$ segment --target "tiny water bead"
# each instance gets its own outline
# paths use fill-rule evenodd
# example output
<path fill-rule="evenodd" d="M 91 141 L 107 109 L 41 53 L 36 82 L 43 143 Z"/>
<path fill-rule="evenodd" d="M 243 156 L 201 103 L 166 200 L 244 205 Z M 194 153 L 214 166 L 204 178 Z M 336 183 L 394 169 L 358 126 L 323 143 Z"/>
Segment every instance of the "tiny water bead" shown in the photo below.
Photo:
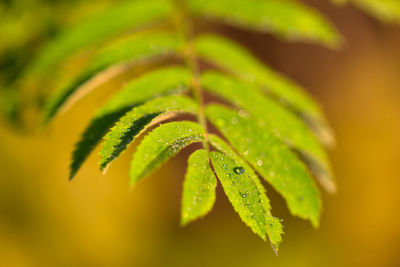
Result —
<path fill-rule="evenodd" d="M 233 117 L 231 120 L 231 123 L 234 124 L 238 124 L 239 121 L 237 117 Z"/>
<path fill-rule="evenodd" d="M 234 173 L 239 174 L 243 174 L 245 171 L 246 170 L 242 167 L 234 167 L 233 169 Z"/>
<path fill-rule="evenodd" d="M 248 113 L 244 110 L 242 109 L 238 111 L 238 115 L 241 117 L 246 118 L 244 117 L 248 117 Z"/>

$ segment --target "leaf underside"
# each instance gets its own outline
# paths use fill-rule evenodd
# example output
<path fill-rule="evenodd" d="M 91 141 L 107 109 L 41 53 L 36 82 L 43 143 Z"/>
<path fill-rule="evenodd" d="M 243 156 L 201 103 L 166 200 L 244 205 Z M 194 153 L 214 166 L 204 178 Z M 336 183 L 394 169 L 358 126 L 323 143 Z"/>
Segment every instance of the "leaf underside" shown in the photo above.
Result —
<path fill-rule="evenodd" d="M 160 167 L 189 144 L 201 142 L 204 148 L 191 153 L 183 187 L 181 217 L 181 224 L 185 225 L 207 214 L 214 206 L 217 177 L 233 207 L 243 221 L 261 238 L 269 241 L 276 252 L 282 240 L 283 228 L 280 220 L 271 215 L 271 205 L 260 179 L 264 179 L 284 198 L 291 213 L 318 226 L 321 209 L 320 194 L 310 173 L 315 176 L 328 191 L 334 191 L 335 186 L 331 169 L 324 147 L 333 143 L 333 137 L 319 104 L 298 85 L 262 62 L 236 41 L 215 34 L 205 33 L 189 37 L 182 26 L 187 18 L 195 17 L 263 33 L 268 32 L 282 39 L 321 44 L 336 48 L 341 44 L 342 38 L 328 21 L 316 11 L 298 2 L 286 0 L 179 0 L 179 7 L 173 0 L 133 0 L 120 3 L 72 27 L 46 46 L 26 75 L 38 76 L 51 74 L 56 65 L 60 65 L 72 55 L 90 51 L 88 60 L 77 73 L 59 82 L 44 108 L 44 123 L 48 123 L 98 86 L 132 68 L 151 69 L 127 82 L 94 116 L 78 142 L 73 153 L 70 174 L 71 180 L 101 140 L 100 167 L 103 171 L 141 135 L 145 135 L 134 151 L 130 172 L 130 184 L 135 185 Z M 232 106 L 202 103 L 202 89 Z M 190 121 L 175 121 L 162 124 L 163 120 L 174 118 L 181 113 L 197 116 L 198 123 Z M 226 141 L 208 131 L 206 118 L 222 135 Z M 205 70 L 192 61 L 208 62 Z M 179 14 L 183 8 L 187 14 Z M 358 3 L 370 1 L 353 0 Z M 209 64 L 214 70 L 208 70 Z"/>

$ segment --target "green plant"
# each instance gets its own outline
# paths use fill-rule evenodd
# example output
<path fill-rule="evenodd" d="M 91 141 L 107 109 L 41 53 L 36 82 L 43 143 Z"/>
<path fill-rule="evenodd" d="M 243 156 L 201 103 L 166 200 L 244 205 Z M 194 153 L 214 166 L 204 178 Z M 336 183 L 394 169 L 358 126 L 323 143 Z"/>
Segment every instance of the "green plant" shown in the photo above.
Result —
<path fill-rule="evenodd" d="M 44 124 L 49 122 L 101 83 L 129 68 L 144 68 L 149 71 L 131 80 L 103 107 L 99 110 L 83 134 L 73 153 L 70 179 L 74 177 L 85 160 L 103 138 L 99 168 L 104 171 L 136 138 L 151 127 L 156 126 L 141 142 L 133 157 L 129 180 L 133 186 L 185 147 L 193 143 L 202 143 L 202 148 L 195 151 L 189 158 L 182 199 L 182 226 L 209 213 L 215 200 L 216 175 L 233 206 L 243 221 L 264 240 L 268 239 L 277 253 L 283 231 L 281 221 L 272 216 L 268 197 L 258 177 L 264 178 L 285 200 L 292 215 L 311 221 L 313 226 L 318 227 L 321 210 L 321 202 L 318 189 L 311 176 L 315 177 L 328 192 L 335 192 L 335 186 L 329 162 L 323 145 L 329 146 L 334 140 L 318 104 L 299 86 L 262 63 L 247 50 L 232 40 L 217 34 L 195 34 L 193 18 L 217 21 L 249 30 L 272 33 L 283 39 L 316 43 L 336 48 L 343 40 L 330 23 L 315 11 L 297 2 L 282 0 L 184 0 L 180 1 L 156 0 L 138 0 L 123 2 L 71 28 L 47 45 L 28 70 L 25 80 L 53 80 L 47 77 L 72 54 L 85 49 L 90 56 L 83 68 L 60 83 L 55 83 L 58 88 L 45 105 Z M 190 114 L 197 122 L 183 120 L 161 124 L 163 120 L 175 118 L 180 114 Z M 205 103 L 204 92 L 217 96 L 228 104 Z M 224 139 L 210 132 L 207 121 L 217 128 Z"/>
<path fill-rule="evenodd" d="M 349 2 L 353 3 L 360 8 L 364 10 L 370 14 L 378 18 L 380 21 L 390 23 L 400 23 L 400 2 L 397 0 L 382 0 L 378 1 L 372 0 L 331 0 L 334 2 L 341 5 Z"/>

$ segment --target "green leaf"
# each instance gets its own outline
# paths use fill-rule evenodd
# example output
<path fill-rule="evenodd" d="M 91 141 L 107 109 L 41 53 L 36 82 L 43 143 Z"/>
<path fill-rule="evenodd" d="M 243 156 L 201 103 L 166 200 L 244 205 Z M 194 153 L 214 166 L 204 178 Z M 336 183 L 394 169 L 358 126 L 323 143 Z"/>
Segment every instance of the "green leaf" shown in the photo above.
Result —
<path fill-rule="evenodd" d="M 263 32 L 270 32 L 280 37 L 290 40 L 295 40 L 321 43 L 333 47 L 338 47 L 341 43 L 341 37 L 330 23 L 315 11 L 297 2 L 284 0 L 269 0 L 267 1 L 261 0 L 187 0 L 189 9 L 196 15 L 210 19 L 221 21 L 228 24 L 246 29 L 250 29 Z"/>
<path fill-rule="evenodd" d="M 138 147 L 133 157 L 130 173 L 130 181 L 131 185 L 135 184 L 160 166 L 170 158 L 177 154 L 182 149 L 192 143 L 202 141 L 204 137 L 204 129 L 199 124 L 188 121 L 182 121 L 178 122 L 173 122 L 161 125 L 146 136 Z"/>
<path fill-rule="evenodd" d="M 101 109 L 98 112 L 84 132 L 73 153 L 71 166 L 70 179 L 72 179 L 91 152 L 101 139 L 120 117 L 133 107 L 139 105 L 148 100 L 155 97 L 168 95 L 181 94 L 189 89 L 191 78 L 191 73 L 187 69 L 180 67 L 167 67 L 144 74 L 140 77 L 135 79 L 126 85 L 124 89 L 118 93 Z"/>
<path fill-rule="evenodd" d="M 242 113 L 217 105 L 209 105 L 206 109 L 206 114 L 209 119 L 232 145 L 238 151 L 240 155 L 246 159 L 255 170 L 283 196 L 287 203 L 289 209 L 292 214 L 301 218 L 310 220 L 315 227 L 318 227 L 321 206 L 318 189 L 309 174 L 306 167 L 290 149 L 277 138 L 273 135 L 259 127 L 251 118 L 242 117 Z"/>
<path fill-rule="evenodd" d="M 257 193 L 261 201 L 257 204 L 263 205 L 260 210 L 264 210 L 266 215 L 265 223 L 266 223 L 265 227 L 255 227 L 260 229 L 264 237 L 261 238 L 265 239 L 265 230 L 273 248 L 277 252 L 279 244 L 282 242 L 283 227 L 282 226 L 280 220 L 274 217 L 270 213 L 270 206 L 268 197 L 266 195 L 265 189 L 251 167 L 232 150 L 229 145 L 216 135 L 209 135 L 209 140 L 213 147 L 224 154 L 232 160 L 234 164 L 233 170 L 235 174 L 240 174 L 243 170 L 239 167 L 242 167 L 244 171 L 243 173 L 254 183 L 257 188 Z M 233 178 L 230 176 L 232 172 L 228 172 L 224 174 L 226 175 L 228 173 L 230 177 L 225 177 L 224 178 L 222 174 L 222 179 L 227 178 Z M 232 197 L 234 198 L 238 196 L 233 194 Z M 236 183 L 236 189 L 240 189 Z M 228 181 L 226 182 L 232 182 L 228 179 L 225 179 Z M 229 170 L 228 166 L 226 170 Z"/>
<path fill-rule="evenodd" d="M 167 96 L 165 97 L 157 98 L 133 109 L 122 117 L 104 138 L 102 149 L 100 152 L 101 157 L 100 164 L 100 169 L 103 170 L 116 158 L 124 151 L 129 144 L 134 141 L 136 137 L 140 135 L 150 125 L 156 121 L 158 121 L 164 117 L 172 114 L 173 115 L 179 113 L 187 113 L 196 114 L 198 107 L 196 103 L 189 98 L 182 96 Z"/>
<path fill-rule="evenodd" d="M 358 6 L 358 7 L 363 9 L 370 14 L 376 17 L 381 21 L 387 23 L 400 23 L 400 1 L 396 0 L 378 0 L 380 1 L 374 0 L 331 0 L 334 2 L 339 4 L 343 4 L 349 2 L 351 2 Z"/>
<path fill-rule="evenodd" d="M 298 113 L 310 126 L 324 143 L 333 143 L 333 138 L 320 107 L 305 91 L 304 89 L 300 87 L 262 63 L 247 50 L 236 43 L 226 38 L 214 35 L 201 35 L 195 41 L 196 50 L 200 57 L 246 81 L 258 85 L 270 95 L 286 106 Z"/>
<path fill-rule="evenodd" d="M 89 66 L 82 70 L 78 77 L 74 78 L 65 85 L 59 88 L 49 99 L 45 107 L 44 123 L 48 123 L 62 108 L 64 110 L 89 92 L 94 87 L 84 88 L 86 83 L 95 77 L 100 79 L 102 75 L 109 79 L 109 75 L 104 74 L 107 70 L 112 76 L 119 73 L 113 70 L 119 69 L 124 69 L 125 65 L 141 64 L 151 60 L 159 60 L 176 53 L 181 47 L 183 41 L 180 35 L 172 33 L 162 32 L 139 35 L 122 40 L 103 50 L 95 57 Z"/>
<path fill-rule="evenodd" d="M 98 116 L 112 112 L 120 109 L 123 107 L 132 105 L 134 103 L 142 103 L 154 97 L 159 96 L 181 94 L 187 91 L 191 85 L 192 75 L 191 71 L 185 67 L 177 66 L 168 66 L 148 72 L 126 84 L 124 89 L 117 93 L 103 108 L 98 111 Z"/>
<path fill-rule="evenodd" d="M 126 107 L 118 111 L 110 113 L 104 115 L 93 119 L 82 134 L 79 141 L 75 145 L 74 150 L 72 154 L 72 160 L 70 166 L 70 174 L 69 179 L 72 180 L 84 162 L 89 156 L 96 146 L 107 132 L 112 125 L 122 116 L 132 108 L 130 107 Z"/>
<path fill-rule="evenodd" d="M 203 149 L 198 149 L 189 157 L 188 166 L 183 187 L 181 218 L 181 225 L 185 225 L 192 221 L 204 216 L 211 210 L 216 199 L 216 195 L 215 191 L 217 183 L 215 176 L 209 164 L 208 152 Z"/>
<path fill-rule="evenodd" d="M 204 72 L 201 78 L 202 86 L 208 91 L 221 97 L 225 100 L 250 113 L 251 117 L 254 118 L 259 127 L 278 137 L 290 146 L 300 151 L 307 156 L 311 165 L 319 166 L 320 171 L 319 176 L 322 185 L 326 186 L 327 190 L 334 191 L 335 187 L 331 172 L 329 163 L 325 152 L 313 134 L 300 119 L 283 107 L 267 97 L 256 87 L 220 73 L 212 71 Z"/>
<path fill-rule="evenodd" d="M 134 29 L 158 22 L 167 18 L 171 15 L 173 8 L 170 1 L 158 0 L 149 1 L 143 0 L 137 0 L 135 1 L 122 1 L 118 4 L 109 8 L 100 14 L 94 15 L 64 31 L 61 35 L 55 38 L 44 47 L 36 60 L 31 67 L 31 71 L 40 72 L 46 71 L 58 64 L 73 53 L 93 44 L 97 44 L 111 36 L 119 34 L 130 29 Z"/>
<path fill-rule="evenodd" d="M 280 235 L 282 232 L 282 227 L 278 219 L 271 216 L 269 203 L 264 190 L 260 190 L 259 181 L 256 182 L 257 178 L 253 173 L 248 173 L 244 167 L 225 154 L 218 152 L 211 152 L 210 156 L 214 167 L 218 177 L 228 198 L 236 211 L 244 222 L 258 235 L 264 240 L 266 240 L 267 231 L 270 232 L 274 232 L 273 237 L 277 231 L 279 238 L 278 242 L 271 241 L 273 248 L 277 251 L 280 240 L 281 242 Z"/>

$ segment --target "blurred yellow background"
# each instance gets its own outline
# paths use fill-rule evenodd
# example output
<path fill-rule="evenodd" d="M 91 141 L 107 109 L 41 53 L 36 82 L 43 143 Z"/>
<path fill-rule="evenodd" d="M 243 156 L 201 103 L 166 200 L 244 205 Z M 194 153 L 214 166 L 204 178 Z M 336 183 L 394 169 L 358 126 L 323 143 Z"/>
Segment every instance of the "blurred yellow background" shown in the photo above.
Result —
<path fill-rule="evenodd" d="M 271 266 L 400 266 L 400 30 L 400 26 L 384 25 L 351 6 L 337 8 L 324 1 L 312 0 L 307 2 L 321 10 L 335 23 L 348 42 L 340 51 L 334 51 L 313 45 L 286 43 L 272 37 L 225 28 L 217 28 L 248 46 L 259 57 L 307 88 L 323 105 L 337 137 L 337 146 L 330 152 L 338 184 L 338 194 L 331 196 L 323 192 L 324 210 L 320 228 L 316 230 L 308 223 L 290 216 L 282 199 L 268 187 L 274 214 L 284 219 L 285 233 L 278 258 L 270 247 L 255 235 L 240 220 L 223 194 L 219 185 L 216 205 L 210 214 L 184 228 L 179 228 L 180 200 L 186 160 L 191 149 L 185 150 L 133 190 L 128 187 L 128 169 L 133 147 L 122 155 L 104 177 L 98 170 L 96 153 L 92 155 L 73 182 L 67 182 L 69 158 L 72 147 L 100 101 L 104 101 L 106 88 L 101 88 L 78 104 L 44 132 L 29 134 L 15 131 L 3 118 L 0 122 L 0 266 Z"/>

